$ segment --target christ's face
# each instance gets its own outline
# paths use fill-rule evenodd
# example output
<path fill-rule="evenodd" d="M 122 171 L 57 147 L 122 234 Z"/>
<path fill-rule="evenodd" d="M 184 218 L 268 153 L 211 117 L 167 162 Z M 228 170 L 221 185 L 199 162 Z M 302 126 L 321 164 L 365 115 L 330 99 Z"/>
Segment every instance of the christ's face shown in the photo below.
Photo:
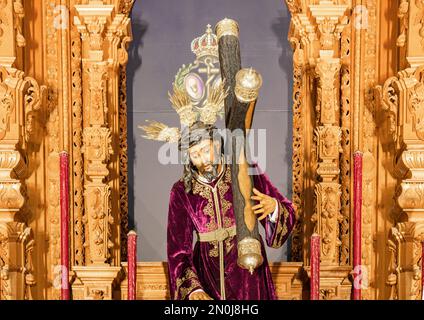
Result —
<path fill-rule="evenodd" d="M 197 144 L 189 148 L 188 152 L 189 152 L 190 159 L 191 161 L 197 169 L 199 173 L 203 175 L 207 173 L 212 173 L 218 162 L 219 156 L 215 150 L 213 140 L 205 139 Z"/>

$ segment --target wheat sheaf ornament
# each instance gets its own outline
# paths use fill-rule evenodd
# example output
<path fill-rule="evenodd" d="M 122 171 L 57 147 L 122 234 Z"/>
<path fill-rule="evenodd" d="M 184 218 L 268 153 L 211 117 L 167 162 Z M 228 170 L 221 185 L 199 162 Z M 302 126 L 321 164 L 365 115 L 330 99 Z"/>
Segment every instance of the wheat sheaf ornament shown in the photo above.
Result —
<path fill-rule="evenodd" d="M 224 101 L 228 93 L 224 88 L 226 84 L 221 79 L 218 54 L 218 44 L 216 35 L 212 31 L 211 26 L 207 25 L 205 34 L 193 40 L 191 44 L 191 50 L 196 56 L 195 61 L 186 66 L 184 63 L 175 76 L 172 93 L 168 92 L 168 96 L 172 106 L 179 116 L 181 128 L 188 127 L 198 121 L 211 125 L 215 123 L 218 118 L 222 119 L 224 115 Z M 181 134 L 180 128 L 172 127 L 160 122 L 152 120 L 145 120 L 149 124 L 137 126 L 144 131 L 144 138 L 166 142 L 175 143 L 179 141 Z"/>

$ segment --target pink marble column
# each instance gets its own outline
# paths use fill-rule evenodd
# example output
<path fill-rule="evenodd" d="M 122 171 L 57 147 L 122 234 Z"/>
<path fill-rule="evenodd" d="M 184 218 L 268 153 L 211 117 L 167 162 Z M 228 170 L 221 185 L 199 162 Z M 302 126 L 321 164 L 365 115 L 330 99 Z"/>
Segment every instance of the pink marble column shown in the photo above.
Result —
<path fill-rule="evenodd" d="M 311 268 L 310 285 L 310 300 L 319 300 L 320 280 L 320 235 L 315 233 L 311 236 L 310 247 L 310 264 Z"/>
<path fill-rule="evenodd" d="M 361 289 L 360 282 L 356 278 L 360 276 L 361 264 L 361 231 L 362 211 L 361 213 L 362 205 L 362 159 L 363 155 L 362 152 L 356 151 L 354 154 L 354 202 L 353 233 L 353 258 L 354 276 L 353 299 L 356 300 L 361 300 Z"/>
<path fill-rule="evenodd" d="M 128 300 L 136 300 L 136 283 L 137 263 L 137 257 L 136 253 L 137 249 L 137 235 L 135 231 L 130 231 L 128 234 L 128 248 L 127 252 L 128 258 Z"/>
<path fill-rule="evenodd" d="M 60 160 L 60 199 L 61 221 L 61 300 L 70 300 L 69 275 L 69 157 L 68 152 L 64 151 L 59 154 Z"/>

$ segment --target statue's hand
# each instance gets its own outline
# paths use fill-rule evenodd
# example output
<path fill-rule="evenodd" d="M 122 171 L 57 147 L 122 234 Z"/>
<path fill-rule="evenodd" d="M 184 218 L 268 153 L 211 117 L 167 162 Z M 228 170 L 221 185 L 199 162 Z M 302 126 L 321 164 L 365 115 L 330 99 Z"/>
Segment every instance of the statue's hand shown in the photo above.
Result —
<path fill-rule="evenodd" d="M 256 205 L 251 208 L 254 210 L 255 215 L 260 215 L 259 219 L 257 220 L 262 220 L 270 214 L 274 212 L 276 204 L 275 199 L 267 195 L 260 192 L 255 188 L 253 188 L 253 193 L 256 195 L 251 196 L 251 199 L 259 201 L 259 204 Z"/>
<path fill-rule="evenodd" d="M 213 300 L 210 296 L 203 291 L 196 291 L 198 292 L 194 292 L 189 296 L 189 300 Z"/>

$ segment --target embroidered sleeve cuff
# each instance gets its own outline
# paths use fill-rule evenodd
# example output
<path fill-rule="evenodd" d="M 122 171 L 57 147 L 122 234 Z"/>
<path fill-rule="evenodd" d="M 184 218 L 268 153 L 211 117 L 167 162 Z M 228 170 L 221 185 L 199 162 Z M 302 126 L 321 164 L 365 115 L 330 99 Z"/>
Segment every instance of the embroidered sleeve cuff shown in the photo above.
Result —
<path fill-rule="evenodd" d="M 270 217 L 269 216 L 269 221 L 273 223 L 276 223 L 278 216 L 278 210 L 279 206 L 278 205 L 278 201 L 275 199 L 274 198 L 275 203 L 275 207 L 274 211 Z"/>

